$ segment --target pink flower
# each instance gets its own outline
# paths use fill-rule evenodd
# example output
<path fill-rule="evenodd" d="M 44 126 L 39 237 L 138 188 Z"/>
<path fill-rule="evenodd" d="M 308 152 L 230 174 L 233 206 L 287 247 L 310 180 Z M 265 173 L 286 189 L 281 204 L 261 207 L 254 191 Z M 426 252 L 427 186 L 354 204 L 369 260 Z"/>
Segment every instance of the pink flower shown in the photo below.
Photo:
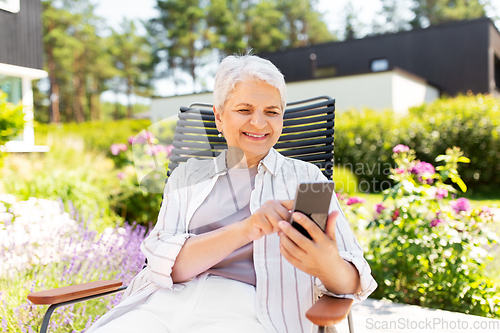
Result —
<path fill-rule="evenodd" d="M 144 130 L 143 130 L 132 140 L 134 144 L 144 144 L 148 142 L 150 142 L 155 138 L 153 134 L 151 132 Z M 129 139 L 130 141 L 130 138 Z"/>
<path fill-rule="evenodd" d="M 396 173 L 401 174 L 405 173 L 405 169 L 403 168 L 396 168 L 395 171 Z"/>
<path fill-rule="evenodd" d="M 117 174 L 117 178 L 121 180 L 125 178 L 126 176 L 127 175 L 123 172 L 118 172 Z"/>
<path fill-rule="evenodd" d="M 392 219 L 394 221 L 399 217 L 400 213 L 399 214 L 399 209 L 398 209 L 396 210 L 395 210 L 393 214 Z"/>
<path fill-rule="evenodd" d="M 430 177 L 435 174 L 435 170 L 431 163 L 424 162 L 419 162 L 413 166 L 410 170 L 411 173 L 416 175 L 418 176 L 418 180 L 423 183 L 432 184 L 434 180 Z"/>
<path fill-rule="evenodd" d="M 167 156 L 168 157 L 170 156 L 173 148 L 174 148 L 173 145 L 166 145 L 168 146 L 160 145 L 153 145 L 152 147 L 150 146 L 146 147 L 145 151 L 147 155 L 151 156 L 156 155 L 162 154 Z"/>
<path fill-rule="evenodd" d="M 481 213 L 492 214 L 493 214 L 492 210 L 487 206 L 482 206 L 481 209 Z"/>
<path fill-rule="evenodd" d="M 128 140 L 127 140 L 129 145 L 133 145 L 132 144 L 135 138 L 135 136 L 131 135 L 133 136 L 129 136 Z"/>
<path fill-rule="evenodd" d="M 465 198 L 460 198 L 456 200 L 450 202 L 450 206 L 454 209 L 456 213 L 465 212 L 469 212 L 472 210 L 472 206 L 469 200 Z"/>
<path fill-rule="evenodd" d="M 435 227 L 444 222 L 444 220 L 437 218 L 433 219 L 430 223 L 430 226 L 433 227 Z"/>
<path fill-rule="evenodd" d="M 407 152 L 411 149 L 407 146 L 402 144 L 400 144 L 396 145 L 393 149 L 393 152 L 396 153 L 402 153 Z"/>
<path fill-rule="evenodd" d="M 127 150 L 127 146 L 126 145 L 122 143 L 117 143 L 119 144 L 112 144 L 110 148 L 112 155 L 118 155 L 121 151 L 125 151 Z"/>
<path fill-rule="evenodd" d="M 440 200 L 448 196 L 448 191 L 449 190 L 440 188 L 436 190 L 435 198 L 438 200 Z"/>
<path fill-rule="evenodd" d="M 365 199 L 356 196 L 352 196 L 347 199 L 347 205 L 351 205 L 365 202 Z"/>
<path fill-rule="evenodd" d="M 386 208 L 383 204 L 384 203 L 377 203 L 374 207 L 375 210 L 377 214 L 381 214 L 383 210 L 387 209 Z"/>

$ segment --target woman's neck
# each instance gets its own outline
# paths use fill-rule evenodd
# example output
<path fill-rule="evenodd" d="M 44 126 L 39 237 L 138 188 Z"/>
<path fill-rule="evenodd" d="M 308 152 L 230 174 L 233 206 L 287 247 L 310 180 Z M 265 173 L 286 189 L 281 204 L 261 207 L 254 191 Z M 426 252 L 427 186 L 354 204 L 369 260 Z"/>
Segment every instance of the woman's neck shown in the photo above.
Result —
<path fill-rule="evenodd" d="M 267 153 L 261 156 L 247 156 L 241 149 L 233 148 L 234 149 L 229 148 L 226 157 L 226 164 L 228 168 L 250 168 L 257 167 L 259 163 L 267 154 Z"/>

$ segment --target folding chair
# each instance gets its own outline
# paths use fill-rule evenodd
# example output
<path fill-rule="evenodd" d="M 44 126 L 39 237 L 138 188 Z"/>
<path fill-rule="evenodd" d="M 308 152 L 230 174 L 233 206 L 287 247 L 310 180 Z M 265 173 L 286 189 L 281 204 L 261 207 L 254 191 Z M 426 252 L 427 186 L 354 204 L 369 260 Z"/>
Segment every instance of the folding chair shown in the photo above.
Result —
<path fill-rule="evenodd" d="M 327 96 L 322 96 L 287 104 L 282 134 L 274 148 L 285 156 L 310 162 L 318 166 L 327 178 L 331 179 L 332 175 L 334 139 L 335 100 Z M 173 148 L 169 166 L 168 175 L 180 164 L 192 157 L 210 159 L 218 155 L 227 145 L 223 137 L 218 138 L 218 132 L 215 125 L 215 117 L 210 104 L 195 103 L 187 107 L 181 107 L 174 136 Z M 29 294 L 27 298 L 35 304 L 51 304 L 44 317 L 40 332 L 45 333 L 52 313 L 58 307 L 92 299 L 124 290 L 121 282 L 114 280 L 110 281 L 98 281 Z M 325 332 L 325 327 L 330 327 L 340 322 L 347 316 L 350 333 L 354 333 L 352 321 L 352 315 L 350 311 L 353 300 L 323 296 L 306 312 L 306 317 L 319 327 L 319 333 Z"/>

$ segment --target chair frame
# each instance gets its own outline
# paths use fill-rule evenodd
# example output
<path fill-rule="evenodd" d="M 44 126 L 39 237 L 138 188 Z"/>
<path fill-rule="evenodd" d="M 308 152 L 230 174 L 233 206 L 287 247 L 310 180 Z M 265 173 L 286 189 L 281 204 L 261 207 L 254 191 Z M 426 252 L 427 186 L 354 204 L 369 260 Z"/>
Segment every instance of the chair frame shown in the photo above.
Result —
<path fill-rule="evenodd" d="M 192 156 L 198 156 L 212 157 L 216 154 L 213 147 L 224 148 L 225 139 L 217 137 L 217 131 L 213 122 L 214 115 L 211 109 L 212 105 L 205 103 L 193 103 L 188 107 L 181 107 L 174 137 L 174 147 L 169 165 L 168 175 L 181 162 Z M 284 127 L 283 134 L 275 147 L 279 149 L 286 149 L 294 145 L 283 141 L 307 138 L 305 134 L 286 134 L 298 128 L 303 131 L 311 129 L 326 129 L 326 139 L 317 139 L 312 141 L 320 145 L 320 148 L 303 148 L 299 150 L 284 151 L 284 155 L 295 154 L 295 158 L 307 161 L 314 161 L 317 166 L 321 168 L 326 177 L 331 179 L 332 172 L 334 123 L 335 115 L 335 100 L 328 96 L 317 97 L 287 104 L 287 107 L 310 103 L 325 99 L 327 101 L 313 104 L 313 108 L 326 106 L 331 108 L 330 116 L 315 118 L 319 121 L 326 120 L 321 126 L 313 125 L 306 128 L 300 128 L 300 121 L 286 120 L 291 117 L 290 113 L 298 112 L 309 117 L 314 117 L 314 109 L 310 113 L 311 103 L 305 107 L 287 108 L 284 118 L 284 123 L 293 128 L 289 131 Z M 28 299 L 33 303 L 39 305 L 50 305 L 45 313 L 39 333 L 46 333 L 51 315 L 57 308 L 68 305 L 124 291 L 127 287 L 122 285 L 122 281 L 110 280 L 108 281 L 97 281 L 37 292 L 29 294 Z M 349 332 L 354 333 L 351 307 L 353 303 L 352 299 L 323 296 L 307 311 L 306 317 L 319 327 L 319 333 L 325 332 L 325 327 L 337 324 L 347 316 L 348 320 Z M 187 144 L 181 130 L 186 129 L 189 112 L 195 110 L 199 113 L 203 121 L 205 135 L 210 135 L 210 146 L 213 154 L 207 154 L 207 151 L 194 151 L 186 148 Z M 311 157 L 299 155 L 321 152 Z M 210 110 L 196 109 L 195 106 L 210 108 Z M 198 134 L 204 134 L 201 127 Z M 327 120 L 332 118 L 331 123 Z M 206 120 L 210 122 L 208 126 Z M 196 148 L 196 144 L 191 145 Z"/>

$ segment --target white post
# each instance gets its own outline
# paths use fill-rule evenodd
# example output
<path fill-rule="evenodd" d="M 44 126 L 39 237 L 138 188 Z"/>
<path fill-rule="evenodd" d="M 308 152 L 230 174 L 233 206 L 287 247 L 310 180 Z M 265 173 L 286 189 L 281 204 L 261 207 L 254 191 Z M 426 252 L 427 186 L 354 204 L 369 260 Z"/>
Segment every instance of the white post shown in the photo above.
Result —
<path fill-rule="evenodd" d="M 34 117 L 34 100 L 32 86 L 32 81 L 30 77 L 22 76 L 22 100 L 24 115 L 25 113 L 24 120 L 26 121 L 24 129 L 23 136 L 24 145 L 29 146 L 35 146 L 34 129 L 33 121 Z"/>

